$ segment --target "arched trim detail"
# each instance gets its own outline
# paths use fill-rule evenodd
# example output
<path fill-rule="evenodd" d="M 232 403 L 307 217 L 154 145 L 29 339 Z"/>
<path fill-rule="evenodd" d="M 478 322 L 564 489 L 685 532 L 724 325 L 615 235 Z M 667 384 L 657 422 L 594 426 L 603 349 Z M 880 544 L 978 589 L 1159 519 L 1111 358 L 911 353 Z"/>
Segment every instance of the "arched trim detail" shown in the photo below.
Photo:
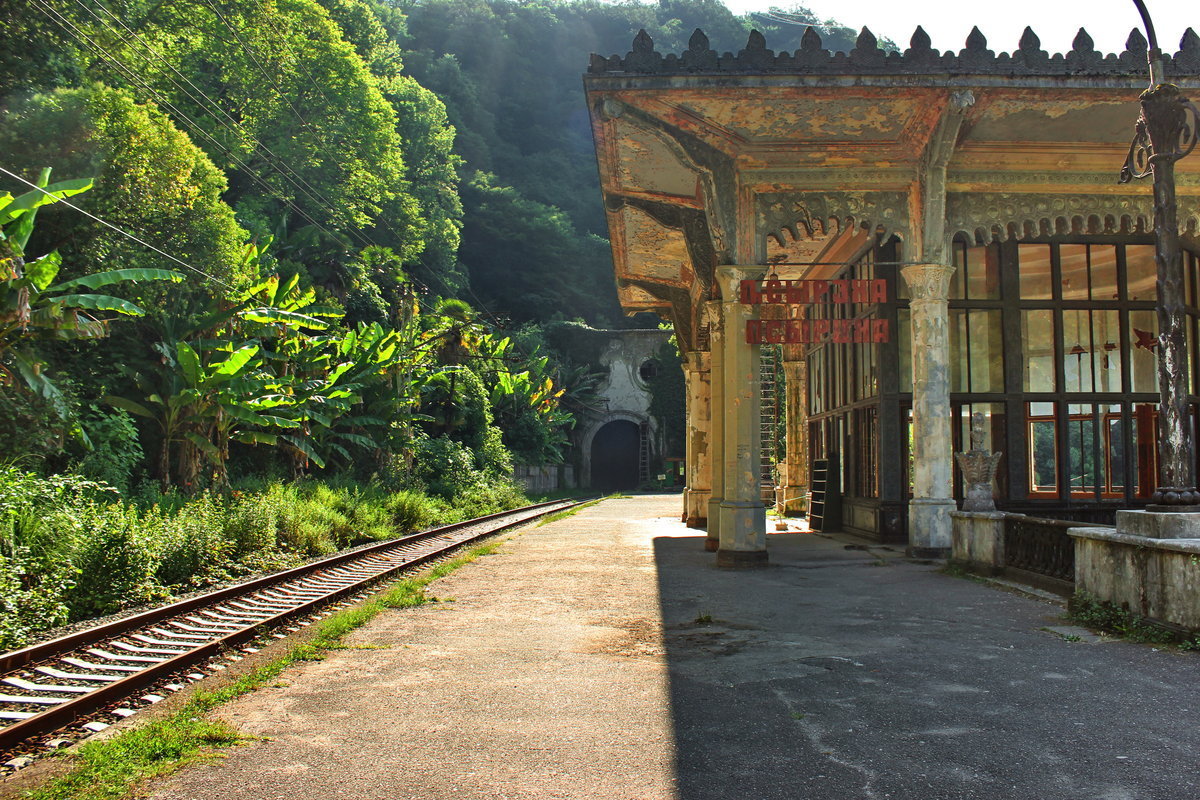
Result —
<path fill-rule="evenodd" d="M 652 444 L 654 441 L 657 427 L 651 417 L 631 411 L 612 411 L 591 420 L 584 429 L 580 439 L 581 451 L 583 455 L 581 467 L 580 481 L 582 486 L 590 487 L 592 475 L 592 448 L 596 434 L 608 423 L 616 421 L 628 421 L 640 427 L 645 424 L 649 426 Z"/>

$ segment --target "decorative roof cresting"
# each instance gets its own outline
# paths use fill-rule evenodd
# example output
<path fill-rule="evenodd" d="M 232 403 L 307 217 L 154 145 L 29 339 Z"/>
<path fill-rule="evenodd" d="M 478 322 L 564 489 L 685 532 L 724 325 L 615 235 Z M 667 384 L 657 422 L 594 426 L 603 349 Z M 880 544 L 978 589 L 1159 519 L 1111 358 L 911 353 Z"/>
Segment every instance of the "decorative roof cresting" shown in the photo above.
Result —
<path fill-rule="evenodd" d="M 1092 38 L 1081 28 L 1069 53 L 1052 55 L 1041 49 L 1040 38 L 1027 26 L 1015 51 L 996 53 L 988 48 L 987 39 L 977 27 L 971 31 L 961 52 L 932 50 L 929 34 L 917 26 L 907 50 L 889 52 L 880 48 L 875 36 L 864 26 L 850 52 L 831 52 L 823 47 L 819 33 L 810 26 L 803 33 L 798 51 L 790 52 L 768 50 L 764 36 L 757 30 L 751 31 L 745 48 L 735 53 L 717 54 L 702 30 L 696 28 L 684 53 L 664 55 L 655 50 L 652 38 L 641 29 L 633 41 L 632 50 L 623 57 L 591 55 L 588 74 L 785 73 L 919 73 L 951 73 L 1013 75 L 1146 75 L 1148 42 L 1139 30 L 1133 29 L 1122 53 L 1105 55 L 1095 50 Z M 1182 36 L 1178 53 L 1162 56 L 1167 76 L 1200 76 L 1200 38 L 1190 26 Z"/>

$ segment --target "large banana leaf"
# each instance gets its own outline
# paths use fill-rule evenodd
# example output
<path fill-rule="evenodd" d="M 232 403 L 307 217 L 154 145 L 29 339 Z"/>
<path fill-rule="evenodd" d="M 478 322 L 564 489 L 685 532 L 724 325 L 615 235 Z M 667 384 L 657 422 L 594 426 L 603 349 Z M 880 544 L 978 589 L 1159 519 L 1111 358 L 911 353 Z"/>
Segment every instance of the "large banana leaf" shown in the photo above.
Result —
<path fill-rule="evenodd" d="M 200 385 L 202 378 L 202 369 L 199 354 L 186 342 L 180 341 L 175 348 L 178 362 L 185 379 L 193 386 Z"/>
<path fill-rule="evenodd" d="M 167 280 L 177 283 L 184 280 L 184 275 L 173 270 L 134 268 L 128 268 L 90 274 L 64 282 L 50 288 L 49 291 L 57 292 L 80 287 L 95 289 L 118 283 L 146 281 Z"/>
<path fill-rule="evenodd" d="M 242 372 L 259 351 L 259 345 L 247 345 L 235 351 L 227 358 L 215 366 L 211 377 L 216 380 L 223 381 L 232 379 Z"/>
<path fill-rule="evenodd" d="M 125 300 L 107 295 L 89 294 L 68 294 L 54 297 L 49 301 L 64 308 L 79 308 L 91 311 L 106 311 L 118 313 L 130 316 L 143 316 L 146 312 L 138 306 Z"/>
<path fill-rule="evenodd" d="M 39 291 L 45 290 L 58 274 L 62 260 L 61 256 L 58 251 L 54 251 L 35 260 L 26 262 L 25 267 L 25 275 Z"/>
<path fill-rule="evenodd" d="M 313 448 L 309 442 L 301 438 L 292 436 L 280 436 L 279 439 L 284 441 L 291 445 L 310 459 L 315 464 L 321 468 L 325 468 L 325 462 Z"/>
<path fill-rule="evenodd" d="M 55 203 L 60 200 L 89 190 L 93 184 L 93 179 L 78 179 L 58 182 L 14 197 L 7 193 L 0 195 L 0 226 L 7 225 L 21 216 L 42 206 Z M 19 242 L 19 246 L 23 248 L 27 242 Z M 43 175 L 49 175 L 47 170 Z"/>
<path fill-rule="evenodd" d="M 113 395 L 105 395 L 103 398 L 104 402 L 116 408 L 147 418 L 155 418 L 157 415 L 145 406 L 134 401 L 121 397 Z"/>
<path fill-rule="evenodd" d="M 277 445 L 279 436 L 259 431 L 242 431 L 233 434 L 230 438 L 241 443 L 254 445 L 256 444 Z"/>
<path fill-rule="evenodd" d="M 315 330 L 324 330 L 329 328 L 329 323 L 316 317 L 272 307 L 264 307 L 246 309 L 241 315 L 245 320 L 265 324 L 283 324 L 293 327 L 305 327 Z"/>

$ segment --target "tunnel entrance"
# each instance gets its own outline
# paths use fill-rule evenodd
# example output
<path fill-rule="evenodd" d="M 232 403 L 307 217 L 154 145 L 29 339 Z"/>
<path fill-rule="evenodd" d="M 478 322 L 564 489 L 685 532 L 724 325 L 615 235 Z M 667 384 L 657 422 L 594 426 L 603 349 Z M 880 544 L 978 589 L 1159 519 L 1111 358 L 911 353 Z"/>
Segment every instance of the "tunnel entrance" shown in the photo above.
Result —
<path fill-rule="evenodd" d="M 638 462 L 641 432 L 637 424 L 624 420 L 614 420 L 603 425 L 594 435 L 591 451 L 591 478 L 592 488 L 604 491 L 635 489 L 639 482 L 639 466 Z"/>

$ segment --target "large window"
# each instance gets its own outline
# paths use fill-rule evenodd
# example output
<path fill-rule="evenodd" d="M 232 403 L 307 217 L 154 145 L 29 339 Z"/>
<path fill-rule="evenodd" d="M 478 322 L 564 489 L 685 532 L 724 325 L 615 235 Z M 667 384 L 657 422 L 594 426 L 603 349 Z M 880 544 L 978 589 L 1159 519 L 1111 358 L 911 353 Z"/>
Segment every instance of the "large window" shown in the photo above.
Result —
<path fill-rule="evenodd" d="M 1002 468 L 996 494 L 1002 499 L 1074 503 L 1147 499 L 1157 483 L 1158 322 L 1156 308 L 1156 269 L 1153 244 L 1094 240 L 1090 241 L 1003 242 L 983 246 L 956 241 L 949 303 L 950 385 L 955 417 L 955 449 L 964 450 L 970 447 L 970 411 L 985 410 L 990 449 L 1003 451 L 1016 462 Z M 1200 259 L 1189 253 L 1185 257 L 1189 388 L 1197 392 Z M 897 312 L 901 392 L 911 391 L 910 314 L 904 302 Z M 1007 427 L 1005 408 L 1022 411 L 1024 418 Z M 1004 442 L 1005 432 L 1022 431 L 1024 442 Z M 961 493 L 961 476 L 955 475 L 955 491 Z"/>

